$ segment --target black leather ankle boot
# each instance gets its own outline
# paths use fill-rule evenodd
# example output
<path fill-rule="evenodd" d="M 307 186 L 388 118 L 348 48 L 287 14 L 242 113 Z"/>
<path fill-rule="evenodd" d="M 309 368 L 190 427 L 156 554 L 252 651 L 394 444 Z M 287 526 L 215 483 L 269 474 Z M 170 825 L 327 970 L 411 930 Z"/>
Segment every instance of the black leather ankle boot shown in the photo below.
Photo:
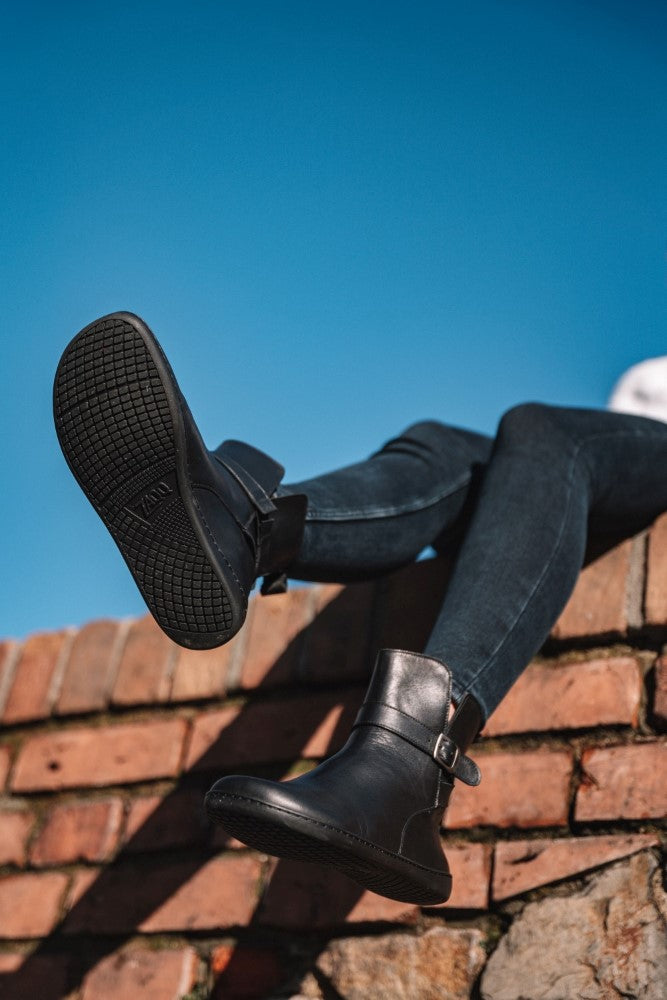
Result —
<path fill-rule="evenodd" d="M 213 452 L 206 448 L 162 350 L 146 324 L 132 313 L 120 312 L 103 317 L 82 330 L 67 347 L 59 363 L 54 383 L 54 417 L 60 445 L 74 476 L 111 533 L 158 625 L 179 645 L 200 649 L 215 647 L 231 639 L 245 621 L 249 593 L 257 576 L 265 576 L 264 593 L 285 588 L 283 573 L 300 549 L 307 501 L 303 495 L 274 496 L 285 469 L 258 449 L 238 441 L 226 441 Z"/>
<path fill-rule="evenodd" d="M 331 864 L 365 887 L 390 898 L 427 906 L 445 901 L 451 892 L 451 877 L 440 839 L 441 819 L 456 778 L 475 786 L 481 778 L 477 765 L 464 754 L 482 726 L 479 704 L 467 694 L 448 723 L 452 677 L 447 667 L 434 658 L 399 650 L 381 650 L 366 697 L 344 748 L 310 772 L 285 782 L 235 775 L 222 778 L 210 790 L 205 800 L 209 815 L 233 835 L 253 848 L 281 857 Z"/>

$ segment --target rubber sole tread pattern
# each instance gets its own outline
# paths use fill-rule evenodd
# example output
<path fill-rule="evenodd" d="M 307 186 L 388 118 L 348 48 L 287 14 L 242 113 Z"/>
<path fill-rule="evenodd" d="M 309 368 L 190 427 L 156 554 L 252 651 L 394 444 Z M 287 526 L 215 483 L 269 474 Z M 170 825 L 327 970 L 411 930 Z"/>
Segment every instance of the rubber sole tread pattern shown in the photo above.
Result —
<path fill-rule="evenodd" d="M 127 319 L 106 317 L 79 334 L 67 348 L 59 366 L 54 393 L 54 411 L 59 441 L 77 480 L 112 534 L 158 624 L 167 631 L 197 635 L 230 633 L 234 616 L 224 587 L 217 578 L 199 542 L 180 494 L 172 497 L 148 523 L 126 505 L 154 483 L 175 472 L 174 428 L 168 400 L 159 372 L 139 331 Z"/>
<path fill-rule="evenodd" d="M 372 891 L 395 900 L 423 906 L 437 905 L 443 901 L 443 896 L 416 880 L 392 871 L 382 865 L 381 861 L 375 864 L 352 855 L 353 848 L 343 848 L 292 829 L 279 819 L 273 819 L 268 815 L 263 819 L 234 807 L 231 795 L 227 804 L 208 805 L 208 812 L 215 821 L 221 824 L 229 834 L 256 850 L 285 859 L 321 864 L 334 867 L 352 880 Z"/>

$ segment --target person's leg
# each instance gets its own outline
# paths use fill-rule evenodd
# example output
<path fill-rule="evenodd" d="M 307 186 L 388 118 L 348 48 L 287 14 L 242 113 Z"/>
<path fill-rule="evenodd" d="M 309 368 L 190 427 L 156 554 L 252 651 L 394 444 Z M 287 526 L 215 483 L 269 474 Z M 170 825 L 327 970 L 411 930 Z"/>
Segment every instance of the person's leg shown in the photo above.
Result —
<path fill-rule="evenodd" d="M 574 586 L 584 558 L 588 532 L 616 532 L 630 536 L 651 523 L 667 506 L 667 425 L 641 416 L 530 403 L 514 407 L 502 417 L 493 449 L 445 598 L 424 652 L 445 662 L 452 671 L 455 700 L 472 693 L 487 718 L 547 637 Z"/>
<path fill-rule="evenodd" d="M 492 442 L 484 436 L 429 421 L 414 425 L 365 462 L 285 488 L 279 486 L 284 470 L 278 462 L 241 441 L 225 441 L 213 451 L 205 446 L 163 351 L 148 326 L 137 315 L 121 312 L 100 318 L 81 331 L 64 350 L 54 380 L 54 417 L 59 440 L 72 471 L 118 545 L 157 623 L 175 641 L 190 648 L 210 648 L 229 641 L 244 623 L 250 590 L 259 576 L 264 594 L 283 587 L 286 568 L 301 578 L 345 581 L 370 577 L 410 561 L 460 519 L 477 473 L 488 458 Z"/>
<path fill-rule="evenodd" d="M 645 418 L 525 403 L 504 416 L 475 501 L 453 577 L 424 656 L 394 649 L 381 651 L 365 699 L 345 747 L 310 772 L 287 782 L 231 775 L 216 782 L 206 797 L 209 815 L 249 845 L 279 856 L 329 863 L 367 887 L 392 898 L 424 904 L 442 901 L 450 894 L 451 877 L 439 838 L 440 822 L 456 778 L 473 786 L 480 781 L 479 770 L 465 753 L 487 716 L 545 639 L 573 587 L 584 556 L 588 528 L 633 534 L 667 508 L 667 427 Z M 459 706 L 451 719 L 448 712 L 453 691 Z"/>
<path fill-rule="evenodd" d="M 303 580 L 346 583 L 374 577 L 408 563 L 445 533 L 454 531 L 465 521 L 471 500 L 491 453 L 493 441 L 487 436 L 434 421 L 424 421 L 412 425 L 364 461 L 301 482 L 280 486 L 279 494 L 306 494 L 308 505 L 303 538 L 297 559 L 288 568 L 289 576 Z"/>

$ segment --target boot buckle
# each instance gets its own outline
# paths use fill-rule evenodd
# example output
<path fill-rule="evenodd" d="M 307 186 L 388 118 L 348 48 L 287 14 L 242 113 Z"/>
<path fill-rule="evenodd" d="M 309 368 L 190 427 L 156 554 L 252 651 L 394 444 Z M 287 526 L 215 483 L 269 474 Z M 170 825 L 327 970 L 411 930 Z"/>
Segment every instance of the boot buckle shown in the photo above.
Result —
<path fill-rule="evenodd" d="M 440 733 L 436 741 L 433 751 L 433 757 L 436 762 L 450 772 L 454 772 L 459 759 L 460 753 L 459 748 L 450 737 L 444 733 Z"/>

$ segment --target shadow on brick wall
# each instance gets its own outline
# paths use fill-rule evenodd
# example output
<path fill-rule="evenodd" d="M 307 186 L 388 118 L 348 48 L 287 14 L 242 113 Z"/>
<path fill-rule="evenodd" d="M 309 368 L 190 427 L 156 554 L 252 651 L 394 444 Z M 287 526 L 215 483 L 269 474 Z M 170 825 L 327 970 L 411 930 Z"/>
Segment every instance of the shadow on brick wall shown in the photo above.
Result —
<path fill-rule="evenodd" d="M 44 1000 L 58 1000 L 81 985 L 89 971 L 138 933 L 185 933 L 185 927 L 150 927 L 150 918 L 228 846 L 220 830 L 212 829 L 204 817 L 202 802 L 204 792 L 220 774 L 249 770 L 234 759 L 234 749 L 253 737 L 248 727 L 252 700 L 220 734 L 217 740 L 183 773 L 171 791 L 132 834 L 112 861 L 91 879 L 73 887 L 78 897 L 61 921 L 15 972 L 0 974 L 0 995 L 5 1000 L 23 1000 L 32 995 Z M 294 745 L 277 749 L 283 759 L 251 770 L 279 780 L 286 777 L 299 759 L 303 748 L 341 698 L 326 686 L 347 681 L 357 696 L 346 703 L 324 750 L 327 756 L 343 745 L 363 695 L 376 650 L 384 647 L 422 649 L 438 611 L 454 560 L 442 557 L 410 566 L 370 584 L 355 585 L 342 590 L 294 640 L 272 666 L 256 690 L 270 692 L 289 673 L 295 683 L 311 692 L 320 687 L 305 720 L 294 720 Z M 225 965 L 219 986 L 244 979 L 248 958 L 241 944 L 251 929 L 260 929 L 264 940 L 291 926 L 319 930 L 318 947 L 321 951 L 336 925 L 342 925 L 362 897 L 363 890 L 340 874 L 317 866 L 278 861 L 271 867 L 270 880 L 246 921 L 198 933 L 208 939 L 237 934 L 242 942 Z M 587 554 L 588 562 L 617 545 L 618 537 L 594 540 Z M 241 850 L 230 850 L 228 858 L 250 857 Z M 368 600 L 360 602 L 357 586 L 366 589 Z M 319 952 L 307 956 L 311 969 Z M 205 899 L 209 910 L 217 901 Z"/>

